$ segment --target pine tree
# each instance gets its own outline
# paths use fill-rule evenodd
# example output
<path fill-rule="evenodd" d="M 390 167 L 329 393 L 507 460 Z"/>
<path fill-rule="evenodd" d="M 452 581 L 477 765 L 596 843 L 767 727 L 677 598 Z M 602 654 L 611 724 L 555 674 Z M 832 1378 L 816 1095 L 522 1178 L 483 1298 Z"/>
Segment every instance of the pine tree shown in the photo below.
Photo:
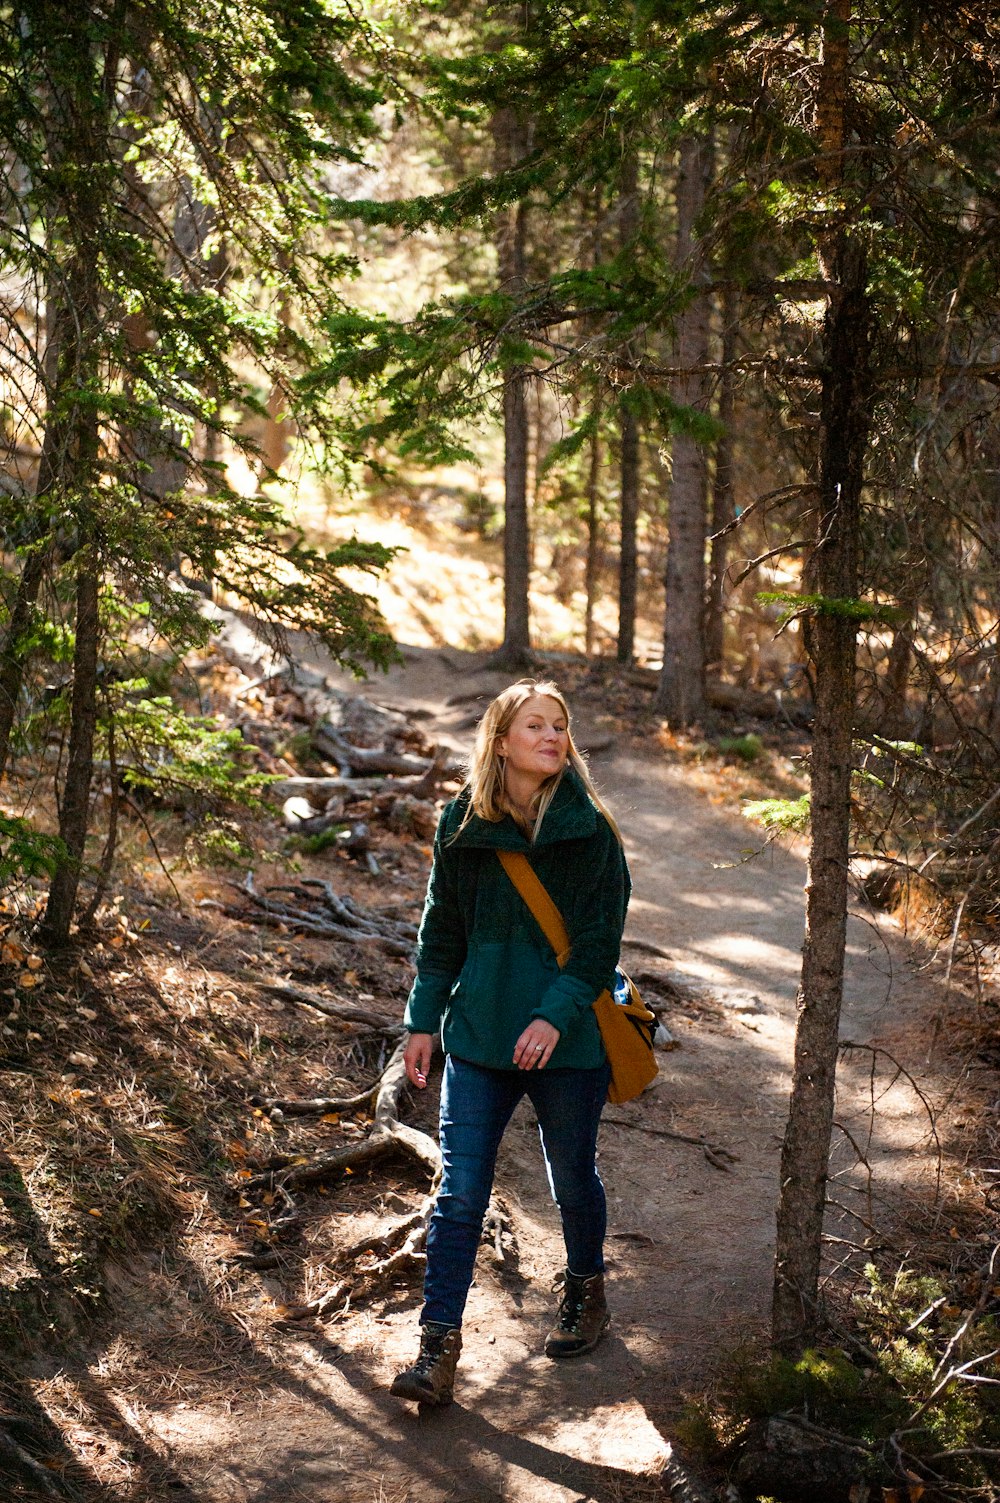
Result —
<path fill-rule="evenodd" d="M 71 667 L 49 714 L 65 714 L 70 741 L 58 791 L 61 841 L 44 927 L 50 943 L 68 936 L 85 854 L 95 742 L 114 718 L 124 726 L 143 691 L 127 620 L 142 620 L 176 651 L 208 636 L 195 600 L 170 577 L 181 558 L 275 624 L 313 628 L 347 663 L 386 662 L 393 648 L 373 606 L 339 578 L 345 564 L 377 570 L 389 557 L 384 549 L 349 543 L 327 555 L 287 536 L 282 506 L 264 494 L 242 498 L 226 486 L 218 446 L 255 457 L 242 420 L 260 407 L 253 389 L 259 371 L 282 383 L 291 403 L 318 355 L 306 329 L 337 297 L 345 265 L 324 248 L 326 163 L 358 155 L 378 93 L 343 68 L 344 45 L 371 49 L 371 38 L 350 13 L 313 1 L 257 0 L 242 7 L 239 27 L 225 4 L 176 5 L 118 0 L 83 5 L 27 0 L 0 18 L 0 68 L 5 79 L 0 125 L 6 148 L 0 240 L 21 299 L 2 309 L 9 421 L 22 453 L 38 459 L 4 504 L 4 534 L 17 561 L 4 578 L 7 620 L 0 641 L 0 768 L 19 721 L 31 732 L 47 656 L 55 643 Z M 109 675 L 134 682 L 131 692 L 101 693 Z M 217 260 L 224 245 L 231 270 L 221 279 Z M 215 446 L 197 443 L 198 432 L 213 435 Z"/>

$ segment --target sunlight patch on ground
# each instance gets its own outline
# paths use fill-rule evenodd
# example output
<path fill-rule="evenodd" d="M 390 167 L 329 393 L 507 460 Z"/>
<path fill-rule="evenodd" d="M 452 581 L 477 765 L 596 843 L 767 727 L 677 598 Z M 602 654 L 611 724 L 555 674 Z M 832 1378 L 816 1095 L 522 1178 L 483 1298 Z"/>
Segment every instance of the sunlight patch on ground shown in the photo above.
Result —
<path fill-rule="evenodd" d="M 738 933 L 738 957 L 741 968 L 757 968 L 770 973 L 797 977 L 801 970 L 801 955 L 799 951 L 792 951 L 784 945 L 757 938 L 745 933 Z M 704 936 L 700 941 L 700 948 L 706 956 L 717 957 L 729 965 L 733 959 L 733 937 L 730 933 L 717 936 Z"/>
<path fill-rule="evenodd" d="M 594 1464 L 642 1475 L 658 1471 L 669 1458 L 672 1450 L 649 1420 L 642 1406 L 633 1399 L 595 1408 L 584 1418 L 555 1419 L 534 1429 L 529 1435 L 556 1451 Z"/>

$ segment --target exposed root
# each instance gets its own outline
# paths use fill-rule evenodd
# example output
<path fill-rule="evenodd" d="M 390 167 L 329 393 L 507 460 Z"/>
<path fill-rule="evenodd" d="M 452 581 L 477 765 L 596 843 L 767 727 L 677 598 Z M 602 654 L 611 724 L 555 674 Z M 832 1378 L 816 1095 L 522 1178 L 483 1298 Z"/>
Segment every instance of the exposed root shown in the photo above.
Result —
<path fill-rule="evenodd" d="M 379 1082 L 372 1134 L 362 1142 L 303 1164 L 293 1164 L 284 1159 L 277 1180 L 272 1173 L 264 1173 L 249 1182 L 249 1188 L 279 1184 L 287 1191 L 289 1186 L 313 1183 L 345 1169 L 367 1164 L 402 1149 L 429 1170 L 432 1185 L 418 1208 L 372 1235 L 355 1243 L 342 1254 L 342 1262 L 352 1269 L 350 1280 L 342 1280 L 311 1302 L 282 1308 L 284 1320 L 317 1319 L 347 1298 L 370 1294 L 402 1271 L 422 1270 L 425 1264 L 425 1240 L 442 1172 L 439 1146 L 429 1135 L 398 1121 L 398 1101 L 406 1079 L 403 1060 L 404 1044 L 398 1044 Z M 484 1238 L 490 1241 L 496 1261 L 502 1265 L 517 1254 L 510 1216 L 503 1205 L 494 1198 L 490 1203 L 484 1225 Z"/>
<path fill-rule="evenodd" d="M 392 1038 L 403 1032 L 401 1023 L 369 1009 L 325 997 L 313 992 L 288 984 L 262 980 L 251 972 L 241 971 L 236 974 L 238 979 L 260 990 L 288 1001 L 298 1003 L 309 1007 L 339 1021 L 367 1025 Z M 373 1087 L 365 1096 L 365 1101 L 373 1094 L 377 1087 Z"/>
<path fill-rule="evenodd" d="M 351 1169 L 367 1165 L 401 1151 L 421 1164 L 431 1175 L 433 1192 L 440 1180 L 441 1160 L 439 1147 L 429 1135 L 398 1121 L 398 1099 L 406 1080 L 403 1061 L 404 1045 L 400 1042 L 392 1054 L 379 1082 L 372 1132 L 366 1139 L 303 1163 L 294 1161 L 287 1155 L 277 1155 L 268 1161 L 263 1171 L 248 1182 L 249 1188 L 272 1188 L 279 1186 L 286 1190 L 316 1183 Z"/>
<path fill-rule="evenodd" d="M 78 1491 L 59 1479 L 52 1469 L 36 1461 L 14 1438 L 6 1426 L 0 1422 L 0 1472 L 16 1487 L 24 1487 L 27 1491 L 26 1496 L 56 1499 L 66 1503 L 66 1499 L 78 1499 Z"/>
<path fill-rule="evenodd" d="M 361 945 L 371 945 L 407 959 L 413 959 L 416 930 L 414 925 L 365 913 L 352 903 L 337 896 L 330 884 L 322 879 L 305 878 L 299 884 L 279 884 L 269 889 L 267 893 L 288 892 L 309 897 L 306 887 L 319 887 L 322 891 L 322 904 L 333 920 L 314 910 L 301 908 L 278 902 L 271 896 L 256 892 L 251 871 L 242 884 L 229 884 L 250 900 L 257 910 L 256 921 L 274 926 L 283 925 L 300 931 Z M 245 922 L 251 917 L 245 913 L 226 909 Z"/>
<path fill-rule="evenodd" d="M 258 1107 L 267 1112 L 272 1120 L 279 1121 L 286 1117 L 316 1115 L 358 1110 L 368 1106 L 379 1087 L 377 1082 L 366 1090 L 353 1096 L 344 1098 L 325 1097 L 305 1098 L 278 1098 L 255 1095 L 250 1098 L 251 1105 Z"/>

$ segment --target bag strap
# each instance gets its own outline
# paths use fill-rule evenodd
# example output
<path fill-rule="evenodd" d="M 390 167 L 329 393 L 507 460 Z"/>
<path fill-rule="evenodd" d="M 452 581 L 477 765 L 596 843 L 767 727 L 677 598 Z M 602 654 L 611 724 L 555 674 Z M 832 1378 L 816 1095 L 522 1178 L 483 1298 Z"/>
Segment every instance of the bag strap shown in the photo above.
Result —
<path fill-rule="evenodd" d="M 562 968 L 569 958 L 571 947 L 570 939 L 560 912 L 524 853 L 498 849 L 497 855 L 508 876 L 529 909 L 555 953 L 558 965 Z"/>

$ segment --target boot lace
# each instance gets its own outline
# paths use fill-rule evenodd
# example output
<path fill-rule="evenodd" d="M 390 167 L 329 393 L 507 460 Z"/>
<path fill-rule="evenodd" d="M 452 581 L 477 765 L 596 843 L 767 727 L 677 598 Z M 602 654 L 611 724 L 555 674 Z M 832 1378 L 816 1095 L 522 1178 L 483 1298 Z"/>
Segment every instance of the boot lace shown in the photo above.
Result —
<path fill-rule="evenodd" d="M 585 1306 L 585 1289 L 583 1283 L 576 1280 L 564 1279 L 561 1284 L 562 1292 L 558 1320 L 558 1330 L 569 1333 L 575 1332 L 579 1326 Z"/>
<path fill-rule="evenodd" d="M 414 1365 L 413 1371 L 421 1378 L 426 1378 L 430 1375 L 436 1363 L 442 1355 L 446 1338 L 450 1330 L 433 1331 L 425 1327 L 422 1332 L 419 1352 Z"/>

